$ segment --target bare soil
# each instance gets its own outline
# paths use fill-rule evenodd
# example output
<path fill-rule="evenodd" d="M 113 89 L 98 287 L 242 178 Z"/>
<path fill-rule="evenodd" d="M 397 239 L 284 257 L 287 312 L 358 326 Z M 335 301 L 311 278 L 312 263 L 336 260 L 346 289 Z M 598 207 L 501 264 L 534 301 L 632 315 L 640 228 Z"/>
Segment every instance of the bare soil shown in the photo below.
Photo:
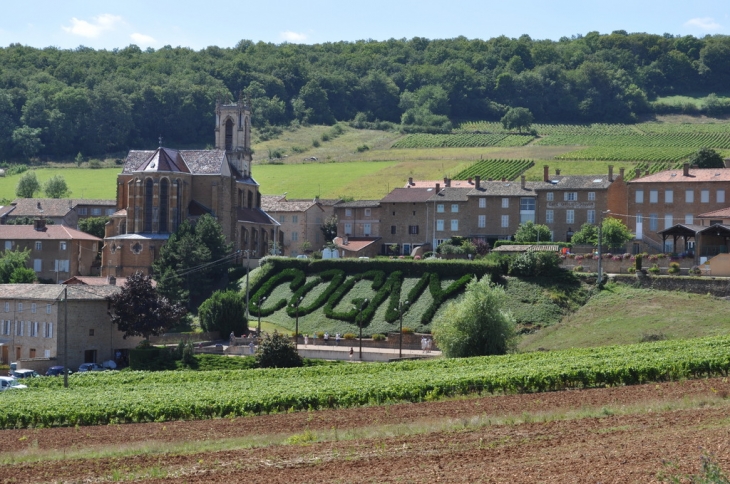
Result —
<path fill-rule="evenodd" d="M 374 482 L 600 483 L 661 482 L 663 475 L 698 473 L 702 454 L 712 454 L 721 467 L 730 471 L 730 383 L 725 379 L 709 379 L 625 387 L 519 395 L 477 397 L 437 402 L 259 416 L 246 418 L 69 428 L 0 430 L 0 483 L 112 482 L 122 480 L 168 483 L 229 482 L 265 483 L 324 482 Z M 251 445 L 256 439 L 268 439 L 273 443 Z M 186 451 L 176 447 L 188 443 Z"/>

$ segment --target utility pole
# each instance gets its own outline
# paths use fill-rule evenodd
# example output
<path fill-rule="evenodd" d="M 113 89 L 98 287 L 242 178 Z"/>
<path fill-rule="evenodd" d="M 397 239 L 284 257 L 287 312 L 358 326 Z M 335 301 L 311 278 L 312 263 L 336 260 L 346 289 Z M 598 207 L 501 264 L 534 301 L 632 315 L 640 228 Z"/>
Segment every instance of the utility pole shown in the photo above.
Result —
<path fill-rule="evenodd" d="M 64 369 L 63 371 L 64 375 L 64 387 L 68 389 L 68 328 L 67 324 L 68 320 L 68 305 L 67 290 L 68 286 L 64 284 L 64 292 L 63 290 L 64 298 L 64 363 L 63 361 Z"/>

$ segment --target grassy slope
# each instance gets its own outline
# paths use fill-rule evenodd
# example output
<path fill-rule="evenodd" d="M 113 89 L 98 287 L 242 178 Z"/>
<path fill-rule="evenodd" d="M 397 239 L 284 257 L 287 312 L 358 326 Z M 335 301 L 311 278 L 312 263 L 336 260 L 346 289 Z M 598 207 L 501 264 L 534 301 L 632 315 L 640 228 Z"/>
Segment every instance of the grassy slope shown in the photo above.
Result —
<path fill-rule="evenodd" d="M 116 182 L 117 176 L 121 171 L 121 167 L 93 169 L 79 168 L 72 168 L 34 168 L 37 178 L 41 185 L 56 174 L 62 175 L 71 191 L 70 198 L 103 199 L 116 199 Z M 22 175 L 15 175 L 0 178 L 0 199 L 14 200 L 15 196 L 15 189 L 19 180 Z M 39 197 L 45 196 L 42 192 L 35 195 Z"/>
<path fill-rule="evenodd" d="M 646 335 L 662 335 L 669 339 L 679 339 L 726 334 L 730 331 L 730 319 L 725 316 L 730 308 L 730 302 L 712 296 L 634 288 L 621 285 L 608 285 L 605 290 L 591 298 L 587 304 L 564 319 L 561 323 L 524 337 L 519 346 L 521 351 L 533 351 L 539 348 L 554 350 L 565 348 L 637 343 Z"/>

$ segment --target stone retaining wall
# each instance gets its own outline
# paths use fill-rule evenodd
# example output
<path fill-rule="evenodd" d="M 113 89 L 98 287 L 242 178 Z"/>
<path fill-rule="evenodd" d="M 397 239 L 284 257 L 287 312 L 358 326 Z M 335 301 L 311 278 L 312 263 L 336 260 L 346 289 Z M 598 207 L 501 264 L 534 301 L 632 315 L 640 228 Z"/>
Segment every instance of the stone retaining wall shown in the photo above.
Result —
<path fill-rule="evenodd" d="M 700 294 L 710 294 L 717 297 L 726 297 L 730 296 L 730 278 L 724 278 L 701 277 L 651 276 L 645 275 L 616 275 L 610 279 L 614 282 L 627 285 L 638 286 L 649 289 L 655 289 L 669 291 L 679 291 Z"/>

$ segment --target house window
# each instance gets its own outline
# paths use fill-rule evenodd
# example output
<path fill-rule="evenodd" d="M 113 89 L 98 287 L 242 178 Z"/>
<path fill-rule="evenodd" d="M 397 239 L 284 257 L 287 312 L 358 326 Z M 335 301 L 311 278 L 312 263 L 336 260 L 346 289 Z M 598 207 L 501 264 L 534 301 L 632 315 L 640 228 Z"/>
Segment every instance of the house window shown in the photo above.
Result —
<path fill-rule="evenodd" d="M 3 334 L 8 335 L 10 335 L 11 329 L 11 321 L 9 320 L 5 320 L 4 323 Z"/>
<path fill-rule="evenodd" d="M 451 207 L 451 212 L 454 213 L 458 213 L 459 211 L 459 205 L 457 204 L 452 204 Z"/>
<path fill-rule="evenodd" d="M 578 197 L 577 196 L 577 192 L 565 192 L 564 195 L 564 201 L 577 201 Z"/>
<path fill-rule="evenodd" d="M 479 215 L 478 218 L 478 227 L 481 228 L 485 228 L 486 226 L 486 216 L 484 215 Z"/>
<path fill-rule="evenodd" d="M 107 216 L 110 216 L 114 214 L 115 210 L 116 209 L 107 209 L 106 212 Z"/>
<path fill-rule="evenodd" d="M 554 211 L 552 210 L 546 210 L 545 222 L 548 223 L 553 223 L 554 221 Z"/>
<path fill-rule="evenodd" d="M 723 189 L 718 189 L 716 193 L 716 199 L 717 203 L 724 203 L 725 201 L 725 190 Z"/>
<path fill-rule="evenodd" d="M 363 224 L 363 232 L 365 236 L 370 236 L 371 234 L 371 225 L 370 223 L 367 223 Z"/>
<path fill-rule="evenodd" d="M 391 234 L 394 235 L 396 234 L 396 227 L 397 226 L 393 225 L 391 227 Z"/>
<path fill-rule="evenodd" d="M 458 220 L 452 219 L 451 222 L 451 231 L 458 231 L 459 229 L 459 222 Z"/>
<path fill-rule="evenodd" d="M 591 201 L 595 201 L 595 192 L 588 192 L 588 200 Z"/>
<path fill-rule="evenodd" d="M 650 230 L 652 231 L 656 231 L 658 227 L 658 218 L 657 214 L 650 214 Z"/>
<path fill-rule="evenodd" d="M 572 210 L 566 210 L 566 223 L 571 224 L 573 224 L 575 221 L 574 214 L 574 210 L 570 209 Z"/>
<path fill-rule="evenodd" d="M 347 217 L 351 217 L 352 215 L 352 209 L 348 209 L 350 208 L 346 209 L 345 210 L 345 216 Z"/>
<path fill-rule="evenodd" d="M 46 307 L 46 314 L 51 314 L 51 304 L 47 304 Z"/>
<path fill-rule="evenodd" d="M 665 190 L 665 203 L 673 203 L 673 190 Z"/>
<path fill-rule="evenodd" d="M 293 242 L 297 242 L 298 240 L 298 232 L 292 232 L 291 235 L 291 241 Z"/>
<path fill-rule="evenodd" d="M 419 226 L 417 225 L 409 225 L 408 229 L 408 233 L 411 235 L 417 235 L 419 232 Z"/>
<path fill-rule="evenodd" d="M 39 250 L 38 251 L 42 250 L 42 242 L 40 241 L 36 241 L 35 244 L 35 250 Z"/>
<path fill-rule="evenodd" d="M 508 228 L 509 226 L 509 215 L 502 215 L 501 218 L 501 227 L 504 228 Z"/>
<path fill-rule="evenodd" d="M 587 222 L 591 224 L 595 224 L 595 210 L 587 210 Z"/>
<path fill-rule="evenodd" d="M 443 231 L 444 229 L 444 220 L 436 220 L 436 230 L 439 231 Z"/>
<path fill-rule="evenodd" d="M 12 250 L 12 241 L 8 240 L 9 241 L 5 241 L 5 250 Z"/>
<path fill-rule="evenodd" d="M 298 215 L 293 215 L 292 218 L 292 223 L 298 223 Z"/>
<path fill-rule="evenodd" d="M 509 198 L 502 198 L 502 205 L 501 203 L 502 208 L 508 208 L 509 206 Z"/>
<path fill-rule="evenodd" d="M 285 221 L 285 217 L 284 215 L 280 215 L 279 217 L 279 221 L 280 223 L 284 223 Z"/>
<path fill-rule="evenodd" d="M 554 199 L 554 193 L 552 192 L 547 192 L 546 195 L 546 200 L 549 201 L 553 201 Z"/>
<path fill-rule="evenodd" d="M 665 214 L 664 221 L 664 228 L 666 229 L 671 227 L 674 225 L 673 222 L 673 215 L 671 214 Z"/>
<path fill-rule="evenodd" d="M 16 321 L 16 336 L 23 336 L 23 331 L 24 321 Z"/>
<path fill-rule="evenodd" d="M 40 259 L 34 259 L 33 263 L 34 265 L 34 271 L 37 272 L 41 272 L 42 270 L 42 260 Z"/>
<path fill-rule="evenodd" d="M 61 241 L 59 245 L 60 245 L 60 249 L 61 251 L 65 251 L 67 248 L 67 242 L 65 241 Z"/>
<path fill-rule="evenodd" d="M 67 260 L 55 260 L 55 266 L 54 271 L 57 272 L 69 272 L 69 261 Z M 140 252 L 136 252 L 134 253 L 138 253 Z"/>
<path fill-rule="evenodd" d="M 482 197 L 480 197 L 479 200 L 479 208 L 486 208 L 486 198 Z"/>
<path fill-rule="evenodd" d="M 52 338 L 53 336 L 53 323 L 51 322 L 47 323 L 46 322 L 45 333 L 45 337 L 48 338 Z"/>
<path fill-rule="evenodd" d="M 38 322 L 31 322 L 29 323 L 30 327 L 30 336 L 33 337 L 37 337 L 38 335 Z"/>
<path fill-rule="evenodd" d="M 709 203 L 709 190 L 701 190 L 701 203 Z"/>
<path fill-rule="evenodd" d="M 344 223 L 345 231 L 345 235 L 352 235 L 352 224 L 350 223 L 346 223 L 345 225 Z"/>
<path fill-rule="evenodd" d="M 35 358 L 36 356 L 36 349 L 34 348 L 30 348 L 29 351 L 29 358 Z"/>
<path fill-rule="evenodd" d="M 87 208 L 85 207 L 78 207 L 78 211 L 79 215 L 83 215 L 83 216 L 87 215 Z"/>
<path fill-rule="evenodd" d="M 635 202 L 638 203 L 644 203 L 644 191 L 642 190 L 637 190 L 635 193 Z"/>
<path fill-rule="evenodd" d="M 31 306 L 31 311 L 32 313 L 36 313 L 36 307 L 37 309 L 36 303 L 32 303 Z"/>
<path fill-rule="evenodd" d="M 93 216 L 101 216 L 102 212 L 102 209 L 100 208 L 92 208 L 91 212 Z"/>
<path fill-rule="evenodd" d="M 5 302 L 5 312 L 9 312 L 10 310 L 10 304 L 9 302 Z"/>
<path fill-rule="evenodd" d="M 520 199 L 520 210 L 523 211 L 534 211 L 536 202 L 535 203 L 535 198 L 528 197 L 524 197 Z"/>
<path fill-rule="evenodd" d="M 692 190 L 686 190 L 685 193 L 685 202 L 688 203 L 693 203 L 694 201 L 694 191 Z"/>
<path fill-rule="evenodd" d="M 370 208 L 366 208 L 365 210 L 364 208 L 364 213 L 365 217 L 370 217 L 371 215 L 371 210 Z"/>
<path fill-rule="evenodd" d="M 18 303 L 17 306 L 17 311 L 20 313 L 24 312 L 23 311 L 23 303 Z"/>
<path fill-rule="evenodd" d="M 445 209 L 445 205 L 443 204 L 438 204 L 437 203 L 436 208 L 437 213 L 444 213 Z"/>
<path fill-rule="evenodd" d="M 687 224 L 693 224 L 693 214 L 686 214 L 684 223 Z"/>
<path fill-rule="evenodd" d="M 649 203 L 658 203 L 658 190 L 650 190 L 649 195 Z"/>

